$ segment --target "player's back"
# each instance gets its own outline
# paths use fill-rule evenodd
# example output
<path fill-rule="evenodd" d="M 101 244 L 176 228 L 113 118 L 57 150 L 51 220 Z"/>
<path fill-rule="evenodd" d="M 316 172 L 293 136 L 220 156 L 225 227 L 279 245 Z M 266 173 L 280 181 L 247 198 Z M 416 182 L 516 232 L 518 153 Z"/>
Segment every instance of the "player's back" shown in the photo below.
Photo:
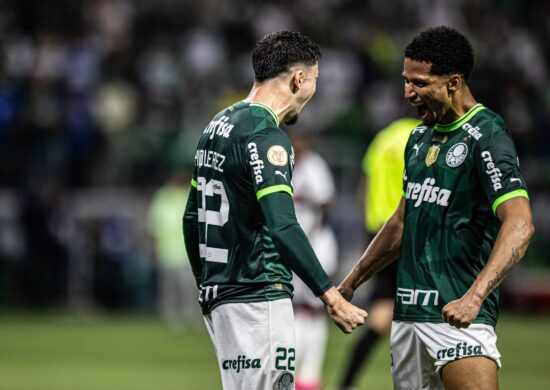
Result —
<path fill-rule="evenodd" d="M 277 186 L 278 182 L 270 183 L 276 175 L 266 167 L 265 154 L 265 145 L 275 145 L 268 149 L 271 153 L 278 148 L 291 149 L 288 137 L 278 127 L 277 119 L 267 107 L 259 105 L 239 102 L 217 113 L 204 130 L 198 144 L 195 159 L 194 184 L 196 182 L 199 225 L 200 256 L 203 261 L 201 303 L 206 313 L 219 304 L 233 302 L 249 302 L 289 297 L 292 292 L 290 270 L 282 264 L 268 232 L 258 199 L 262 192 Z M 280 172 L 290 188 L 291 173 L 289 167 L 285 173 Z"/>

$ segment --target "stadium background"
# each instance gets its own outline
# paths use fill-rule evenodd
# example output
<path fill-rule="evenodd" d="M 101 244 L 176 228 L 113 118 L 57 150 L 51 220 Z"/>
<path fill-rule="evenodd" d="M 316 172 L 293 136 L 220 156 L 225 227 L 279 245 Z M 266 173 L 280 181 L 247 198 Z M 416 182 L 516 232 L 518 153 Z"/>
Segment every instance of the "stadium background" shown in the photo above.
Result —
<path fill-rule="evenodd" d="M 184 176 L 190 167 L 199 134 L 212 113 L 247 94 L 251 84 L 250 50 L 255 40 L 269 32 L 285 29 L 301 30 L 322 44 L 318 92 L 305 109 L 296 130 L 309 134 L 318 150 L 326 157 L 335 175 L 339 194 L 329 216 L 343 247 L 339 274 L 345 274 L 364 245 L 361 215 L 357 209 L 356 191 L 362 154 L 378 129 L 399 116 L 410 113 L 402 95 L 402 48 L 423 27 L 446 24 L 459 28 L 472 40 L 477 62 L 470 83 L 477 100 L 504 116 L 513 134 L 530 191 L 537 232 L 526 258 L 503 285 L 502 307 L 505 313 L 499 329 L 504 350 L 503 388 L 544 388 L 550 381 L 547 336 L 550 307 L 550 67 L 550 3 L 545 1 L 309 0 L 284 1 L 68 0 L 46 1 L 0 0 L 0 44 L 3 49 L 0 90 L 0 345 L 0 389 L 38 389 L 215 388 L 218 382 L 213 351 L 204 331 L 172 339 L 155 320 L 156 270 L 145 218 L 152 193 L 174 172 Z M 334 333 L 326 369 L 328 384 L 333 383 L 349 338 Z M 379 389 L 388 387 L 387 351 L 383 349 L 370 370 L 380 379 Z"/>

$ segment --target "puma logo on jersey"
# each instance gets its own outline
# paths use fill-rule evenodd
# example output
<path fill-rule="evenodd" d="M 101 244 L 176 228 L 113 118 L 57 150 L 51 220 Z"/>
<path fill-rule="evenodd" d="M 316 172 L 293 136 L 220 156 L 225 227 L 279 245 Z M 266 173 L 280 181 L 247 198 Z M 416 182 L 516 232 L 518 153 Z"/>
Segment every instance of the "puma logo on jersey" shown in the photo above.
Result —
<path fill-rule="evenodd" d="M 286 180 L 284 181 L 288 181 L 286 177 L 286 176 L 288 172 L 285 172 L 284 175 L 281 171 L 277 170 L 275 171 L 275 175 L 279 175 L 283 177 Z"/>
<path fill-rule="evenodd" d="M 420 145 L 416 144 L 413 147 L 413 148 L 415 151 L 415 155 L 418 156 L 418 153 L 420 149 L 423 144 L 422 142 Z"/>
<path fill-rule="evenodd" d="M 435 186 L 435 178 L 426 178 L 422 184 L 411 182 L 407 183 L 406 199 L 416 200 L 413 207 L 418 207 L 422 202 L 431 203 L 435 203 L 438 205 L 446 207 L 449 203 L 449 199 L 452 193 L 450 190 L 445 189 Z"/>
<path fill-rule="evenodd" d="M 522 182 L 521 179 L 517 178 L 512 178 L 511 177 L 510 182 L 519 182 L 520 186 Z"/>

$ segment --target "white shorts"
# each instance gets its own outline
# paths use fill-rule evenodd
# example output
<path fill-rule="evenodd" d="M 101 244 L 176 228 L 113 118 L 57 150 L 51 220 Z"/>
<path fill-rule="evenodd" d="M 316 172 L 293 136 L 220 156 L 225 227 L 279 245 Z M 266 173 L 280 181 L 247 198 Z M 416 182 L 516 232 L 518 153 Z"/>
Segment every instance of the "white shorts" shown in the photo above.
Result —
<path fill-rule="evenodd" d="M 295 344 L 294 318 L 292 305 L 290 299 L 279 300 L 248 303 L 231 303 L 220 305 L 209 314 L 204 316 L 206 325 L 215 348 L 221 375 L 223 389 L 228 390 L 254 389 L 261 390 L 294 390 Z"/>
<path fill-rule="evenodd" d="M 465 329 L 458 329 L 446 323 L 424 323 L 393 321 L 390 338 L 392 362 L 392 373 L 394 389 L 408 389 L 412 390 L 429 389 L 444 389 L 440 374 L 442 367 L 449 362 L 455 360 L 473 356 L 485 356 L 495 361 L 498 367 L 501 368 L 500 354 L 496 346 L 497 337 L 492 326 L 483 324 L 473 324 Z"/>

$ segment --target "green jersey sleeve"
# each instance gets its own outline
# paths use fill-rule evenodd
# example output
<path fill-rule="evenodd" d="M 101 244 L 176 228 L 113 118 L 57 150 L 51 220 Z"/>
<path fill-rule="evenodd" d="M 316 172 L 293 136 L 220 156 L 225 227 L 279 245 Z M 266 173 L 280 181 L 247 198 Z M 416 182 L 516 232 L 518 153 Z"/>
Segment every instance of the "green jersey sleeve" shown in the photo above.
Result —
<path fill-rule="evenodd" d="M 496 213 L 496 209 L 500 204 L 509 199 L 516 197 L 528 197 L 527 189 L 525 181 L 519 165 L 519 161 L 512 137 L 506 128 L 504 122 L 499 116 L 492 120 L 492 131 L 486 133 L 480 139 L 477 145 L 478 147 L 474 154 L 475 168 L 480 179 L 481 185 L 488 199 L 494 213 Z"/>
<path fill-rule="evenodd" d="M 194 175 L 191 184 L 191 188 L 188 199 L 182 222 L 182 226 L 185 246 L 194 276 L 198 287 L 201 281 L 203 264 L 199 252 L 199 232 L 198 227 L 199 221 L 197 203 L 196 205 L 197 189 L 197 181 Z"/>
<path fill-rule="evenodd" d="M 258 201 L 264 196 L 274 192 L 287 192 L 291 197 L 293 192 L 291 184 L 294 155 L 289 138 L 281 129 L 268 127 L 253 133 L 248 139 L 246 146 L 248 170 L 255 190 Z"/>

